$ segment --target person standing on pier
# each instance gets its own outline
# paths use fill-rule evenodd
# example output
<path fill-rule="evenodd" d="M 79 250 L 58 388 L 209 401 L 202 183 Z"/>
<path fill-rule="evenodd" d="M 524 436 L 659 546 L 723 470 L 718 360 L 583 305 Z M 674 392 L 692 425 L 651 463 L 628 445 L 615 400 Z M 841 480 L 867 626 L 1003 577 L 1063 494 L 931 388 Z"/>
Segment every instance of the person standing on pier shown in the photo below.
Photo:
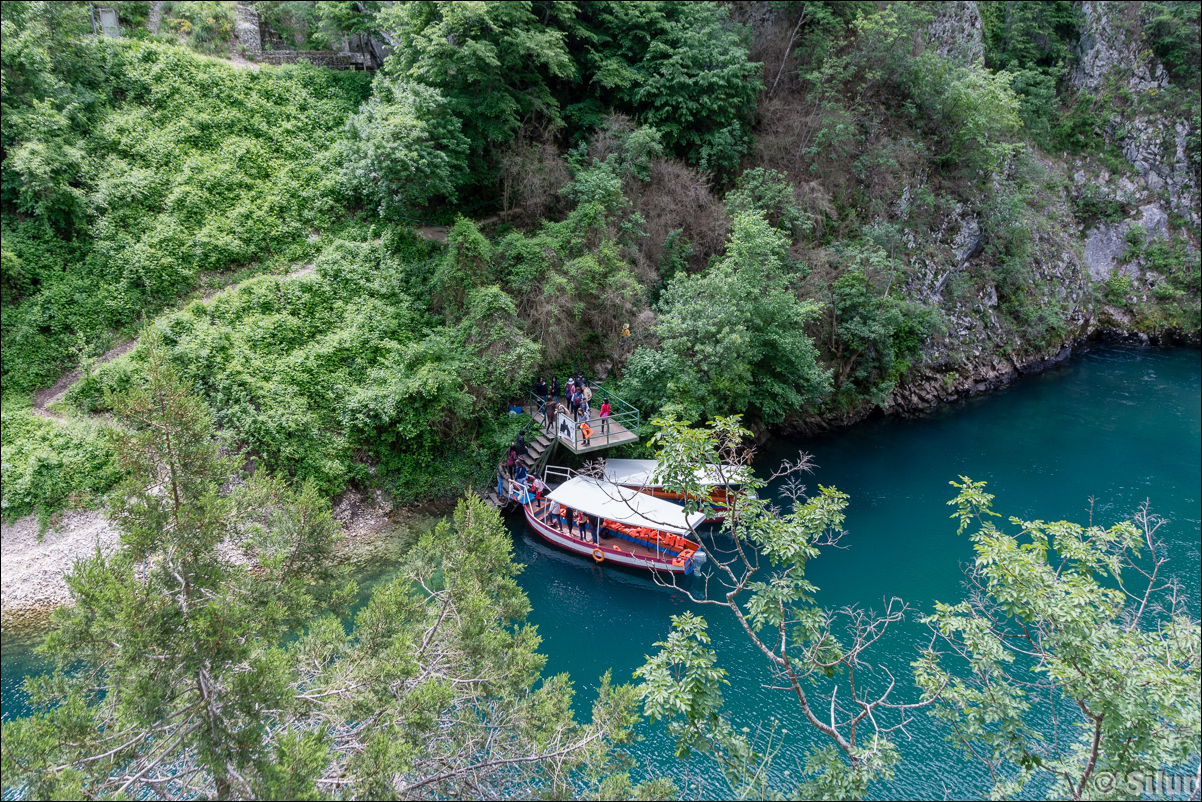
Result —
<path fill-rule="evenodd" d="M 539 412 L 546 418 L 546 406 L 548 391 L 548 386 L 540 374 L 535 384 L 535 394 L 538 399 Z"/>

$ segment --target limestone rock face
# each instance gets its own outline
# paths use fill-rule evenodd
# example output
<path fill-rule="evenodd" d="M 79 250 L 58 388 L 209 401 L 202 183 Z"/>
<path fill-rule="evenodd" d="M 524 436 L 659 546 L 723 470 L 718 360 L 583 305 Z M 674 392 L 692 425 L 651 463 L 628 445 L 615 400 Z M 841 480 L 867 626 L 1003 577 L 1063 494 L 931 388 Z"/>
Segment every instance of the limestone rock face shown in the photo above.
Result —
<path fill-rule="evenodd" d="M 1170 85 L 1169 77 L 1163 67 L 1148 50 L 1143 36 L 1142 3 L 1086 2 L 1081 3 L 1082 23 L 1078 50 L 1079 64 L 1070 77 L 1075 86 L 1087 93 L 1099 91 L 1110 78 L 1118 79 L 1129 92 L 1147 97 Z M 1187 157 L 1188 125 L 1186 121 L 1146 115 L 1130 116 L 1112 135 L 1116 137 L 1124 156 L 1144 180 L 1148 189 L 1166 202 L 1167 208 L 1197 226 L 1200 222 L 1198 181 Z"/>
<path fill-rule="evenodd" d="M 935 8 L 936 18 L 928 25 L 927 33 L 930 44 L 938 54 L 969 66 L 984 66 L 983 25 L 977 2 L 971 0 L 937 3 Z"/>
<path fill-rule="evenodd" d="M 1144 51 L 1140 31 L 1139 8 L 1137 4 L 1092 1 L 1081 2 L 1082 20 L 1078 50 L 1079 62 L 1071 77 L 1073 83 L 1081 89 L 1096 90 L 1114 69 L 1124 76 L 1127 87 L 1134 92 L 1167 86 L 1168 78 L 1162 66 L 1149 54 Z"/>
<path fill-rule="evenodd" d="M 1186 150 L 1188 127 L 1183 121 L 1146 117 L 1134 117 L 1127 128 L 1127 134 L 1122 140 L 1122 149 L 1124 156 L 1145 180 L 1150 191 L 1166 196 L 1170 210 L 1191 221 L 1195 226 L 1199 225 L 1199 190 L 1195 173 L 1189 162 Z"/>

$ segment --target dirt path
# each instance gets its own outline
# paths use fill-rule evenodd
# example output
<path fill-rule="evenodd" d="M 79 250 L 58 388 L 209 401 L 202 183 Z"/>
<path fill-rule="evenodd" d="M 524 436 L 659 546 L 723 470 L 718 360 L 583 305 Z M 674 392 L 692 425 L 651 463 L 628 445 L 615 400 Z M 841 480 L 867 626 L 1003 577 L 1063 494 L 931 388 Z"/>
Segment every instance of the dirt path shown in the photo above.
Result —
<path fill-rule="evenodd" d="M 34 414 L 45 418 L 62 419 L 62 417 L 47 409 L 50 405 L 61 401 L 67 390 L 82 377 L 82 370 L 78 368 L 63 375 L 51 386 L 35 392 L 31 408 Z M 137 345 L 137 338 L 113 347 L 97 360 L 95 364 L 104 364 L 132 350 Z M 283 275 L 287 279 L 294 279 L 313 274 L 315 270 L 315 263 L 309 263 L 298 269 Z M 244 282 L 239 282 L 208 292 L 201 296 L 201 301 L 207 301 L 219 294 L 235 289 Z"/>
<path fill-rule="evenodd" d="M 46 407 L 61 400 L 68 388 L 81 378 L 82 370 L 78 368 L 65 374 L 51 386 L 37 392 L 33 399 L 33 413 L 42 417 L 62 419 L 61 417 L 47 410 Z M 126 353 L 136 345 L 136 339 L 113 347 L 97 360 L 96 364 L 102 364 Z"/>
<path fill-rule="evenodd" d="M 446 244 L 449 229 L 445 226 L 438 226 L 420 225 L 415 227 L 416 231 L 422 238 Z"/>

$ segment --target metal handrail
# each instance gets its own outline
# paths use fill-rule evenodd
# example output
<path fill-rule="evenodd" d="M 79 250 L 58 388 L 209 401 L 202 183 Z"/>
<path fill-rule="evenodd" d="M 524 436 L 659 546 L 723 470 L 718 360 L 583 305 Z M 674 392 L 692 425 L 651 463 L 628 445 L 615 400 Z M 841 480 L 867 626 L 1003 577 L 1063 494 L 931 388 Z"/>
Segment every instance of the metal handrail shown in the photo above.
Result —
<path fill-rule="evenodd" d="M 625 401 L 598 382 L 588 382 L 594 390 L 594 400 L 599 394 L 602 399 L 609 399 L 611 403 L 611 413 L 603 420 L 598 411 L 600 404 L 591 409 L 590 417 L 585 421 L 573 421 L 566 434 L 561 431 L 558 419 L 547 411 L 548 400 L 530 391 L 529 402 L 532 415 L 535 410 L 540 411 L 542 418 L 540 425 L 543 431 L 569 444 L 575 449 L 584 445 L 579 423 L 587 423 L 593 432 L 589 439 L 589 446 L 598 445 L 609 445 L 613 428 L 611 424 L 616 423 L 626 430 L 637 436 L 641 422 L 641 414 L 637 407 Z"/>

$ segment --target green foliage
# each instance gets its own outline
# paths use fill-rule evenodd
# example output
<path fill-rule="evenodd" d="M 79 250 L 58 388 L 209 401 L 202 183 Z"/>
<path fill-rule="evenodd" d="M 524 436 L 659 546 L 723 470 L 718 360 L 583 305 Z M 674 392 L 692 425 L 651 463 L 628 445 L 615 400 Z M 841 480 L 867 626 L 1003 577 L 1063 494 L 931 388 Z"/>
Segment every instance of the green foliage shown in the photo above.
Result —
<path fill-rule="evenodd" d="M 780 509 L 765 491 L 766 483 L 748 470 L 753 455 L 742 446 L 751 437 L 736 417 L 714 419 L 705 430 L 671 419 L 656 420 L 657 476 L 665 488 L 696 500 L 686 507 L 712 513 L 707 488 L 699 477 L 714 475 L 742 486 L 726 512 L 719 535 L 699 535 L 716 579 L 724 584 L 722 592 L 688 591 L 691 597 L 730 612 L 764 659 L 774 687 L 785 690 L 823 741 L 809 747 L 803 771 L 793 787 L 782 788 L 768 781 L 770 767 L 785 741 L 775 722 L 759 722 L 753 738 L 745 726 L 740 733 L 722 713 L 722 685 L 728 681 L 707 636 L 705 621 L 690 614 L 673 617 L 673 631 L 639 670 L 645 714 L 654 721 L 664 721 L 675 741 L 678 758 L 697 752 L 717 761 L 733 798 L 863 798 L 874 779 L 889 779 L 900 756 L 881 728 L 885 702 L 894 683 L 882 694 L 858 688 L 853 709 L 839 704 L 841 675 L 859 667 L 865 649 L 905 612 L 891 603 L 882 617 L 850 608 L 846 638 L 835 637 L 836 616 L 815 604 L 816 587 L 805 579 L 806 564 L 819 555 L 819 546 L 836 542 L 841 534 L 848 496 L 826 486 L 806 499 L 791 478 L 785 482 L 790 500 Z M 830 699 L 831 714 L 813 706 L 811 693 Z M 781 466 L 786 473 L 809 469 L 805 456 L 798 464 Z"/>
<path fill-rule="evenodd" d="M 559 105 L 550 88 L 551 81 L 569 81 L 577 77 L 575 65 L 567 54 L 564 32 L 546 24 L 551 16 L 558 25 L 572 18 L 573 6 L 547 3 L 543 21 L 536 17 L 529 2 L 500 2 L 460 3 L 439 1 L 398 4 L 384 8 L 378 15 L 378 24 L 390 34 L 393 43 L 385 71 L 401 83 L 412 82 L 437 89 L 445 99 L 449 112 L 459 120 L 470 147 L 472 173 L 476 181 L 484 182 L 489 149 L 512 142 L 523 120 L 532 116 L 552 126 L 559 124 Z"/>
<path fill-rule="evenodd" d="M 1020 104 L 1012 88 L 1009 73 L 993 73 L 974 64 L 969 66 L 927 50 L 916 50 L 913 45 L 931 21 L 931 13 L 921 4 L 893 3 L 859 15 L 832 43 L 814 48 L 798 74 L 821 109 L 818 134 L 808 140 L 806 152 L 817 166 L 833 160 L 849 167 L 871 142 L 887 151 L 885 144 L 876 142 L 885 132 L 912 129 L 931 142 L 933 162 L 943 172 L 973 184 L 1000 168 L 1017 147 L 1012 140 L 1020 125 Z M 872 122 L 867 126 L 857 121 L 867 116 Z"/>
<path fill-rule="evenodd" d="M 1106 281 L 1104 297 L 1108 303 L 1116 305 L 1125 305 L 1127 297 L 1132 292 L 1132 281 L 1129 275 L 1115 269 Z"/>
<path fill-rule="evenodd" d="M 1193 766 L 1199 755 L 1200 628 L 1159 574 L 1166 558 L 1154 536 L 1160 522 L 1144 505 L 1134 519 L 1110 526 L 1008 519 L 1020 532 L 1011 535 L 993 522 L 992 496 L 984 491 L 984 483 L 962 478 L 954 504 L 962 533 L 969 529 L 976 558 L 969 576 L 981 595 L 957 604 L 938 603 L 926 622 L 956 658 L 949 662 L 933 651 L 914 664 L 916 679 L 934 703 L 931 714 L 947 728 L 949 740 L 964 747 L 966 759 L 984 762 L 994 780 L 993 796 L 1022 796 L 1036 790 L 1056 797 L 1125 798 L 1140 791 L 1123 783 L 1131 772 Z M 1117 784 L 1098 779 L 1119 777 Z"/>
<path fill-rule="evenodd" d="M 43 651 L 56 662 L 55 674 L 27 680 L 37 715 L 3 725 L 5 789 L 21 784 L 34 796 L 71 796 L 119 793 L 144 777 L 149 791 L 164 750 L 195 762 L 199 770 L 178 777 L 223 796 L 246 783 L 243 776 L 270 758 L 269 721 L 262 710 L 283 708 L 290 688 L 281 652 L 273 646 L 297 616 L 308 618 L 316 603 L 313 583 L 331 578 L 327 551 L 335 526 L 327 503 L 308 487 L 298 495 L 279 485 L 260 488 L 246 545 L 263 540 L 261 523 L 270 525 L 274 547 L 264 557 L 259 576 L 224 560 L 217 546 L 242 534 L 233 498 L 219 492 L 234 468 L 234 459 L 221 455 L 205 405 L 186 392 L 163 359 L 161 347 L 150 337 L 146 383 L 110 400 L 122 423 L 112 438 L 125 478 L 111 497 L 111 518 L 121 533 L 121 549 L 80 561 L 67 580 L 74 604 L 56 611 Z M 112 734 L 119 733 L 123 745 L 112 750 Z M 346 600 L 346 593 L 334 593 L 328 601 Z"/>
<path fill-rule="evenodd" d="M 482 290 L 468 293 L 463 321 L 455 327 L 434 327 L 406 292 L 410 270 L 380 244 L 335 241 L 317 260 L 315 276 L 296 278 L 260 277 L 157 321 L 168 359 L 214 410 L 218 424 L 243 446 L 254 450 L 269 470 L 314 481 L 324 493 L 337 493 L 353 481 L 368 482 L 376 476 L 389 482 L 402 500 L 451 495 L 466 486 L 482 483 L 479 474 L 498 448 L 486 437 L 503 396 L 532 370 L 538 351 L 517 332 L 511 301 Z M 138 384 L 145 369 L 146 351 L 141 345 L 126 358 L 108 363 L 71 390 L 70 399 L 86 410 L 104 409 L 103 391 Z"/>
<path fill-rule="evenodd" d="M 246 487 L 227 494 L 220 491 L 236 460 L 221 455 L 205 405 L 180 385 L 154 333 L 147 334 L 145 383 L 109 400 L 123 421 L 114 442 L 128 476 L 114 495 L 112 517 L 122 536 L 121 549 L 79 562 L 67 581 L 75 604 L 58 610 L 42 651 L 54 661 L 55 673 L 26 680 L 35 715 L 3 723 L 3 788 L 42 798 L 160 794 L 164 766 L 189 766 L 172 774 L 172 788 L 188 798 L 322 798 L 332 785 L 356 797 L 531 794 L 619 788 L 636 798 L 675 791 L 665 780 L 633 787 L 612 748 L 631 739 L 636 692 L 602 677 L 589 724 L 574 720 L 572 686 L 566 675 L 540 678 L 544 662 L 535 628 L 521 625 L 530 605 L 515 578 L 521 567 L 512 562 L 512 542 L 498 513 L 476 495 L 462 500 L 453 516 L 415 544 L 398 579 L 374 593 L 349 632 L 339 618 L 355 587 L 343 586 L 330 549 L 337 527 L 326 498 L 309 482 L 298 491 L 261 473 Z M 255 570 L 229 562 L 221 544 L 232 545 L 255 561 Z M 307 623 L 301 638 L 284 647 L 285 635 Z"/>
<path fill-rule="evenodd" d="M 860 394 L 878 403 L 890 392 L 918 354 L 925 338 L 935 330 L 938 320 L 936 311 L 924 305 L 908 302 L 889 294 L 899 275 L 894 261 L 879 244 L 870 240 L 841 252 L 841 272 L 824 291 L 828 309 L 818 328 L 817 342 L 824 344 L 827 357 L 834 368 L 834 386 L 844 394 Z"/>
<path fill-rule="evenodd" d="M 729 215 L 733 218 L 742 213 L 758 213 L 764 215 L 773 226 L 788 234 L 793 240 L 814 229 L 816 221 L 814 217 L 802 211 L 796 200 L 793 187 L 789 182 L 787 176 L 777 171 L 754 168 L 743 172 L 738 177 L 735 188 L 727 193 L 725 202 Z"/>
<path fill-rule="evenodd" d="M 285 263 L 312 255 L 311 232 L 343 225 L 343 213 L 323 154 L 367 89 L 363 76 L 302 66 L 240 70 L 199 58 L 178 47 L 102 38 L 61 42 L 62 53 L 52 60 L 32 42 L 43 24 L 31 13 L 5 30 L 3 209 L 6 296 L 12 304 L 3 310 L 4 392 L 33 388 L 56 378 L 78 334 L 100 351 L 113 332 L 128 327 L 144 313 L 160 309 L 194 287 L 199 273 L 270 260 Z M 20 46 L 9 52 L 9 29 Z"/>
<path fill-rule="evenodd" d="M 689 613 L 672 617 L 672 630 L 666 640 L 654 644 L 660 650 L 635 672 L 635 677 L 643 680 L 642 691 L 645 714 L 653 724 L 665 719 L 669 734 L 675 741 L 677 759 L 687 759 L 695 752 L 714 758 L 718 763 L 734 798 L 773 798 L 775 794 L 763 770 L 764 756 L 756 752 L 749 738 L 736 730 L 720 714 L 723 703 L 721 687 L 729 684 L 726 670 L 716 667 L 717 655 L 711 648 L 705 620 Z"/>
<path fill-rule="evenodd" d="M 523 131 L 540 139 L 569 123 L 576 139 L 584 139 L 616 112 L 640 120 L 643 134 L 657 132 L 667 150 L 708 170 L 734 169 L 750 144 L 750 125 L 759 84 L 759 65 L 749 62 L 746 32 L 728 21 L 726 9 L 713 2 L 666 2 L 562 4 L 494 1 L 478 3 L 426 2 L 399 4 L 381 9 L 375 20 L 395 41 L 387 67 L 392 83 L 429 86 L 445 99 L 445 111 L 459 121 L 469 146 L 470 176 L 450 175 L 438 194 L 453 195 L 462 182 L 485 188 L 494 180 L 503 149 Z M 431 131 L 430 146 L 439 149 L 443 132 Z"/>
<path fill-rule="evenodd" d="M 630 357 L 623 389 L 633 401 L 649 409 L 660 409 L 683 420 L 702 420 L 751 408 L 766 422 L 779 422 L 790 412 L 816 404 L 829 392 L 829 374 L 817 366 L 817 351 L 803 329 L 821 310 L 814 302 L 799 302 L 790 286 L 790 277 L 784 266 L 789 240 L 758 212 L 737 215 L 723 260 L 705 272 L 693 275 L 678 274 L 668 285 L 660 300 L 656 333 L 661 345 L 657 350 L 642 346 Z"/>
<path fill-rule="evenodd" d="M 69 503 L 80 504 L 88 503 L 98 494 L 106 492 L 122 475 L 107 442 L 108 426 L 84 421 L 57 421 L 36 416 L 28 411 L 4 411 L 0 428 L 0 444 L 3 454 L 0 488 L 0 511 L 5 521 L 37 511 L 42 518 Z"/>
<path fill-rule="evenodd" d="M 159 33 L 161 38 L 168 39 L 174 38 L 185 41 L 188 46 L 199 52 L 211 54 L 228 53 L 235 33 L 235 13 L 234 4 L 220 0 L 189 0 L 185 2 L 173 2 L 169 0 L 163 4 Z M 141 19 L 130 17 L 131 25 L 145 25 L 146 4 L 136 4 L 142 6 L 140 10 Z"/>
<path fill-rule="evenodd" d="M 1181 237 L 1164 238 L 1157 237 L 1149 240 L 1142 253 L 1147 271 L 1160 279 L 1152 293 L 1153 301 L 1137 308 L 1137 324 L 1151 331 L 1174 329 L 1180 332 L 1197 331 L 1202 323 L 1202 273 L 1199 253 L 1189 247 L 1185 239 Z"/>
<path fill-rule="evenodd" d="M 1056 210 L 1044 188 L 1047 176 L 1044 167 L 1035 160 L 1022 158 L 1015 161 L 1014 168 L 1007 177 L 995 183 L 995 192 L 982 207 L 981 226 L 981 246 L 992 263 L 988 278 L 992 280 L 998 296 L 1001 322 L 1013 331 L 1023 347 L 1040 349 L 1061 343 L 1068 330 L 1064 295 L 1058 290 L 1037 292 L 1033 271 L 1036 246 L 1054 235 L 1056 227 L 1065 225 L 1068 221 L 1057 219 Z M 1112 208 L 1103 195 L 1097 195 L 1100 207 L 1106 211 Z"/>
<path fill-rule="evenodd" d="M 258 0 L 254 7 L 259 14 L 260 26 L 272 30 L 283 39 L 286 47 L 295 46 L 302 50 L 339 49 L 346 42 L 348 34 L 380 35 L 376 15 L 383 4 L 377 0 L 362 2 L 349 2 L 342 0 L 327 2 L 315 2 L 311 0 Z"/>
<path fill-rule="evenodd" d="M 582 3 L 570 47 L 589 94 L 564 104 L 566 117 L 582 128 L 597 125 L 609 109 L 625 113 L 660 131 L 667 149 L 707 170 L 731 170 L 750 145 L 750 123 L 760 85 L 760 65 L 748 61 L 748 34 L 728 21 L 726 8 L 710 2 L 597 2 Z"/>
<path fill-rule="evenodd" d="M 991 70 L 1016 73 L 1033 70 L 1058 79 L 1071 55 L 1079 34 L 1081 11 L 1075 4 L 1066 0 L 1038 3 L 1013 3 L 990 0 L 978 4 L 981 13 L 985 50 L 986 64 Z"/>
<path fill-rule="evenodd" d="M 1197 91 L 1199 81 L 1197 66 L 1202 56 L 1202 45 L 1199 40 L 1200 26 L 1200 10 L 1196 3 L 1169 0 L 1168 2 L 1144 2 L 1140 11 L 1146 16 L 1143 33 L 1151 49 L 1168 71 L 1173 81 Z"/>
<path fill-rule="evenodd" d="M 1019 70 L 1011 74 L 1011 86 L 1019 102 L 1019 114 L 1026 137 L 1047 150 L 1053 146 L 1051 137 L 1054 125 L 1058 122 L 1057 112 L 1059 105 L 1056 90 L 1056 78 L 1036 70 Z"/>
<path fill-rule="evenodd" d="M 347 123 L 345 141 L 341 144 L 344 175 L 350 187 L 369 201 L 383 219 L 411 213 L 438 195 L 455 201 L 457 188 L 467 180 L 468 139 L 461 133 L 461 121 L 448 111 L 446 102 L 438 90 L 419 84 L 378 77 L 375 83 L 373 95 Z"/>
<path fill-rule="evenodd" d="M 986 175 L 996 171 L 1016 152 L 1017 146 L 1008 140 L 1021 128 L 1020 103 L 1013 89 L 1011 76 L 1006 73 L 994 74 L 976 67 L 962 67 L 928 52 L 917 58 L 915 65 L 915 93 L 917 105 L 926 113 L 927 126 L 938 142 L 939 162 L 948 167 L 960 167 Z"/>
<path fill-rule="evenodd" d="M 1095 188 L 1092 184 L 1087 186 L 1074 198 L 1075 216 L 1087 228 L 1091 228 L 1103 221 L 1111 224 L 1116 223 L 1123 219 L 1125 211 L 1125 204 L 1102 189 Z"/>

